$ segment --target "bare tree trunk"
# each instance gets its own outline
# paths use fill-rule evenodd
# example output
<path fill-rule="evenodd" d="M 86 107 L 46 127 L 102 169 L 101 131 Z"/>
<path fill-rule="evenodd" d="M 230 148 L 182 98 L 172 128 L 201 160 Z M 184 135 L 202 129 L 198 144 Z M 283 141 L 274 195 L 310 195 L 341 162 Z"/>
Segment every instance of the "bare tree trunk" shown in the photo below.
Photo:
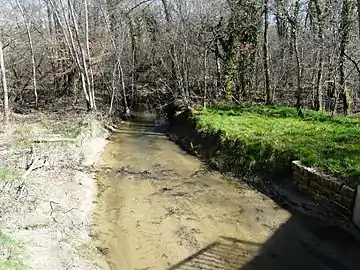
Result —
<path fill-rule="evenodd" d="M 265 80 L 266 100 L 266 104 L 268 105 L 273 104 L 273 99 L 274 97 L 273 92 L 271 88 L 269 66 L 268 61 L 269 63 L 268 50 L 268 35 L 269 19 L 268 21 L 269 13 L 269 6 L 268 0 L 264 0 L 264 33 L 263 54 L 263 60 L 264 66 Z"/>
<path fill-rule="evenodd" d="M 135 78 L 137 59 L 137 46 L 136 35 L 133 22 L 131 18 L 129 16 L 127 19 L 129 27 L 129 31 L 131 43 L 131 50 L 132 54 L 131 57 L 132 61 L 131 74 L 131 107 L 133 107 L 134 98 L 135 92 Z"/>
<path fill-rule="evenodd" d="M 360 0 L 357 0 L 357 9 L 358 23 L 358 30 L 359 32 L 358 33 L 360 38 Z"/>
<path fill-rule="evenodd" d="M 207 55 L 207 48 L 205 45 L 204 52 L 204 87 L 203 104 L 204 108 L 206 108 L 207 104 L 207 75 L 208 77 L 207 70 L 207 60 L 208 62 Z"/>
<path fill-rule="evenodd" d="M 299 18 L 298 20 L 300 9 L 300 0 L 296 0 L 293 15 L 288 17 L 289 21 L 291 25 L 291 34 L 293 51 L 295 56 L 296 76 L 296 106 L 298 110 L 302 107 L 301 101 L 301 96 L 302 92 L 301 83 L 301 65 L 298 46 L 298 38 Z"/>
<path fill-rule="evenodd" d="M 234 44 L 234 38 L 232 34 L 231 34 L 228 40 L 224 49 L 226 56 L 224 67 L 224 75 L 225 95 L 225 99 L 227 102 L 231 102 L 233 100 L 235 88 L 235 72 L 236 74 L 235 59 Z"/>
<path fill-rule="evenodd" d="M 216 93 L 216 100 L 219 96 L 219 91 L 220 91 L 222 87 L 221 76 L 221 67 L 220 56 L 219 45 L 219 41 L 220 40 L 216 39 L 215 44 L 215 52 L 216 70 L 216 88 L 217 86 Z"/>
<path fill-rule="evenodd" d="M 346 116 L 351 110 L 350 105 L 350 95 L 348 90 L 346 84 L 345 72 L 346 50 L 349 40 L 349 34 L 351 23 L 351 18 L 350 18 L 353 6 L 351 0 L 344 0 L 342 9 L 341 18 L 341 22 L 340 31 L 341 35 L 340 46 L 339 71 L 339 77 L 340 81 L 339 81 L 341 89 L 340 91 L 340 95 L 343 105 L 343 111 Z"/>
<path fill-rule="evenodd" d="M 317 59 L 318 63 L 316 80 L 314 98 L 314 109 L 318 111 L 322 110 L 323 106 L 322 105 L 322 88 L 323 68 L 324 63 L 323 54 L 323 47 L 321 47 L 317 53 Z"/>
<path fill-rule="evenodd" d="M 35 55 L 34 54 L 34 50 L 31 33 L 30 24 L 31 24 L 20 2 L 20 0 L 16 0 L 18 6 L 22 14 L 25 21 L 30 49 L 32 66 L 33 84 L 33 88 L 35 99 L 35 107 L 37 110 L 38 106 L 38 101 L 37 84 L 36 65 Z"/>
<path fill-rule="evenodd" d="M 297 84 L 296 91 L 296 98 L 297 102 L 296 105 L 298 109 L 301 108 L 301 96 L 302 92 L 301 85 L 301 71 L 299 54 L 298 49 L 297 38 L 295 33 L 293 37 L 295 55 L 296 63 L 296 80 Z"/>
<path fill-rule="evenodd" d="M 70 54 L 77 66 L 79 70 L 82 82 L 83 92 L 85 97 L 88 110 L 93 110 L 93 96 L 89 94 L 88 87 L 90 81 L 86 76 L 87 70 L 87 66 L 85 60 L 84 51 L 81 46 L 81 43 L 79 39 L 79 31 L 72 6 L 70 0 L 67 1 L 68 5 L 68 11 L 65 7 L 62 1 L 60 1 L 60 5 L 64 16 L 65 26 L 62 22 L 60 13 L 58 9 L 53 0 L 46 0 L 51 6 L 55 17 L 57 22 L 61 28 L 67 45 L 69 49 Z M 75 28 L 75 32 L 76 42 L 75 41 L 73 32 L 73 28 L 70 24 L 69 18 L 71 19 Z"/>
<path fill-rule="evenodd" d="M 83 75 L 85 80 L 85 84 L 83 84 L 84 88 L 85 96 L 87 99 L 87 105 L 89 110 L 94 110 L 95 108 L 94 94 L 91 88 L 91 80 L 90 80 L 88 64 L 86 61 L 86 56 L 81 44 L 79 27 L 75 16 L 74 9 L 70 0 L 68 0 L 68 5 L 70 10 L 70 14 L 75 31 L 75 36 L 78 47 L 78 50 L 74 49 L 76 48 L 74 42 L 73 42 L 74 50 L 77 54 L 78 52 L 78 57 L 80 64 L 80 71 L 81 71 Z M 72 30 L 69 24 L 68 26 L 68 30 L 71 35 Z M 73 41 L 73 37 L 72 40 Z"/>
<path fill-rule="evenodd" d="M 48 20 L 49 35 L 52 36 L 53 34 L 53 17 L 51 9 L 49 2 L 46 1 L 47 18 Z"/>
<path fill-rule="evenodd" d="M 9 123 L 9 116 L 10 114 L 8 96 L 7 82 L 6 77 L 6 71 L 4 61 L 3 47 L 1 40 L 0 43 L 0 65 L 2 77 L 2 83 L 4 95 L 4 123 L 6 127 Z"/>
<path fill-rule="evenodd" d="M 112 79 L 111 88 L 112 92 L 111 97 L 111 101 L 109 110 L 109 114 L 110 116 L 112 115 L 113 107 L 115 96 L 115 92 L 116 88 L 115 83 L 115 79 L 117 67 L 117 62 L 113 68 Z"/>
<path fill-rule="evenodd" d="M 132 57 L 132 67 L 131 84 L 131 107 L 133 108 L 135 96 L 135 75 L 136 69 L 135 71 L 136 57 L 136 53 L 135 48 L 133 48 Z"/>
<path fill-rule="evenodd" d="M 124 74 L 120 58 L 119 59 L 118 64 L 119 70 L 119 74 L 121 82 L 123 93 L 123 98 L 125 110 L 125 117 L 130 117 L 130 108 L 129 108 L 127 99 L 126 94 L 126 89 L 125 85 Z"/>
<path fill-rule="evenodd" d="M 88 65 L 88 69 L 85 69 L 90 73 L 89 80 L 89 84 L 88 88 L 89 94 L 91 97 L 92 105 L 92 109 L 96 110 L 95 94 L 94 87 L 94 80 L 93 71 L 91 65 L 91 58 L 89 42 L 89 29 L 88 8 L 88 4 L 87 0 L 84 0 L 85 14 L 85 25 L 86 43 L 87 55 L 88 63 L 84 63 Z M 87 66 L 83 67 L 86 68 L 86 67 Z"/>
<path fill-rule="evenodd" d="M 178 75 L 179 66 L 178 63 L 175 49 L 175 45 L 173 41 L 171 39 L 171 27 L 172 17 L 171 13 L 169 9 L 168 2 L 167 0 L 161 0 L 163 7 L 167 24 L 166 28 L 166 32 L 167 32 L 170 44 L 170 48 L 171 68 L 171 88 L 175 88 L 177 92 L 177 96 L 179 93 L 184 99 L 186 96 L 182 87 L 182 82 Z"/>
<path fill-rule="evenodd" d="M 318 35 L 317 33 L 318 40 L 319 44 L 320 42 L 320 47 L 317 52 L 317 60 L 318 62 L 317 67 L 317 71 L 314 95 L 314 109 L 318 111 L 323 109 L 322 108 L 322 87 L 323 69 L 324 61 L 323 57 L 324 51 L 324 40 L 323 27 L 324 25 L 323 12 L 319 2 L 321 0 L 314 0 L 314 2 L 316 10 L 317 21 L 318 27 Z"/>

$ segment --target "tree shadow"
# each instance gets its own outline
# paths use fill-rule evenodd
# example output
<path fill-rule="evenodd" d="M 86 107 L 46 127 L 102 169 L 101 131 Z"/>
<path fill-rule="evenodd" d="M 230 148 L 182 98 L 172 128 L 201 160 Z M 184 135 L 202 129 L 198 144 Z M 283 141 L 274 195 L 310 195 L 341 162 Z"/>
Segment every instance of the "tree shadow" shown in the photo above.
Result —
<path fill-rule="evenodd" d="M 330 225 L 308 216 L 301 216 L 297 215 L 291 217 L 288 221 L 281 225 L 264 244 L 250 242 L 233 238 L 223 237 L 190 256 L 177 264 L 169 268 L 169 270 L 186 269 L 190 270 L 195 269 L 209 269 L 232 270 L 239 269 L 246 270 L 289 269 L 293 270 L 316 269 L 354 270 L 359 269 L 360 261 L 360 246 L 358 240 L 350 233 L 339 227 Z"/>
<path fill-rule="evenodd" d="M 221 237 L 219 240 L 212 243 L 187 258 L 181 262 L 169 268 L 169 270 L 186 269 L 219 269 L 223 270 L 238 269 L 238 266 L 247 262 L 246 258 L 250 256 L 255 254 L 260 245 L 258 244 L 240 240 L 232 238 Z"/>

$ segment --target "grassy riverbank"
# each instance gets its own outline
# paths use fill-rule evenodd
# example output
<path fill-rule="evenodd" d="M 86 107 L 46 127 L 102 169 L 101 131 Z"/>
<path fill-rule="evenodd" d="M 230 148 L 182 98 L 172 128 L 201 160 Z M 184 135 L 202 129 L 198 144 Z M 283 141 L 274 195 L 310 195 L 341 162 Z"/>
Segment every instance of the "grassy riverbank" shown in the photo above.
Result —
<path fill-rule="evenodd" d="M 301 160 L 304 164 L 318 168 L 322 172 L 338 177 L 350 184 L 360 184 L 360 117 L 332 117 L 322 112 L 304 111 L 305 118 L 301 119 L 294 108 L 271 106 L 253 106 L 248 108 L 220 107 L 215 107 L 199 111 L 193 115 L 198 131 L 210 134 L 220 134 L 222 151 L 228 158 L 224 158 L 224 155 L 220 153 L 213 157 L 213 162 L 228 164 L 232 166 L 237 166 L 246 171 L 259 171 L 282 172 L 290 170 L 291 160 Z M 237 157 L 235 160 L 228 157 Z"/>

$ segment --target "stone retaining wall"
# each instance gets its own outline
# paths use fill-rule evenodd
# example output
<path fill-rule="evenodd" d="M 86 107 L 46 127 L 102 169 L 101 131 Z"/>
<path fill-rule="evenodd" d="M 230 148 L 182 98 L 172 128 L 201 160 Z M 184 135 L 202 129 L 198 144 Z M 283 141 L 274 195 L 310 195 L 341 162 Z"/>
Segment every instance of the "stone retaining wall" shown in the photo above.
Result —
<path fill-rule="evenodd" d="M 307 193 L 311 195 L 317 200 L 328 202 L 332 206 L 338 211 L 350 218 L 352 218 L 355 204 L 356 190 L 335 178 L 322 174 L 312 168 L 307 167 L 302 165 L 300 161 L 294 161 L 292 164 L 294 181 L 299 187 L 300 191 Z"/>
<path fill-rule="evenodd" d="M 360 229 L 360 186 L 358 186 L 357 189 L 357 194 L 355 199 L 355 203 L 353 213 L 353 221 L 358 228 Z"/>

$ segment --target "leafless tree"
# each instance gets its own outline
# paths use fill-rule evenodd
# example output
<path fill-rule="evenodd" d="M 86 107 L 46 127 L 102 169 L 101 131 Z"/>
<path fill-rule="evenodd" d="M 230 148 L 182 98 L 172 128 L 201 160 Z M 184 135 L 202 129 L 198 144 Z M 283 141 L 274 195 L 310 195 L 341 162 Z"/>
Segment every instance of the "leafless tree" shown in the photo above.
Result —
<path fill-rule="evenodd" d="M 8 86 L 10 90 L 10 101 L 19 106 L 29 105 L 35 91 L 37 104 L 69 101 L 71 107 L 84 103 L 89 111 L 105 107 L 110 114 L 130 115 L 138 103 L 160 108 L 175 98 L 181 98 L 187 103 L 213 103 L 225 101 L 232 103 L 251 102 L 286 105 L 347 113 L 358 109 L 360 92 L 360 54 L 357 48 L 360 42 L 359 27 L 359 2 L 344 0 L 335 1 L 327 0 L 265 0 L 261 1 L 209 0 L 98 0 L 40 0 L 2 0 L 0 12 L 7 21 L 0 21 L 0 34 L 4 42 L 9 43 L 6 52 Z"/>
<path fill-rule="evenodd" d="M 0 65 L 2 81 L 2 84 L 4 96 L 4 120 L 5 126 L 7 126 L 9 122 L 9 117 L 10 113 L 9 109 L 8 92 L 6 74 L 6 70 L 4 60 L 3 46 L 1 40 L 0 42 Z"/>

